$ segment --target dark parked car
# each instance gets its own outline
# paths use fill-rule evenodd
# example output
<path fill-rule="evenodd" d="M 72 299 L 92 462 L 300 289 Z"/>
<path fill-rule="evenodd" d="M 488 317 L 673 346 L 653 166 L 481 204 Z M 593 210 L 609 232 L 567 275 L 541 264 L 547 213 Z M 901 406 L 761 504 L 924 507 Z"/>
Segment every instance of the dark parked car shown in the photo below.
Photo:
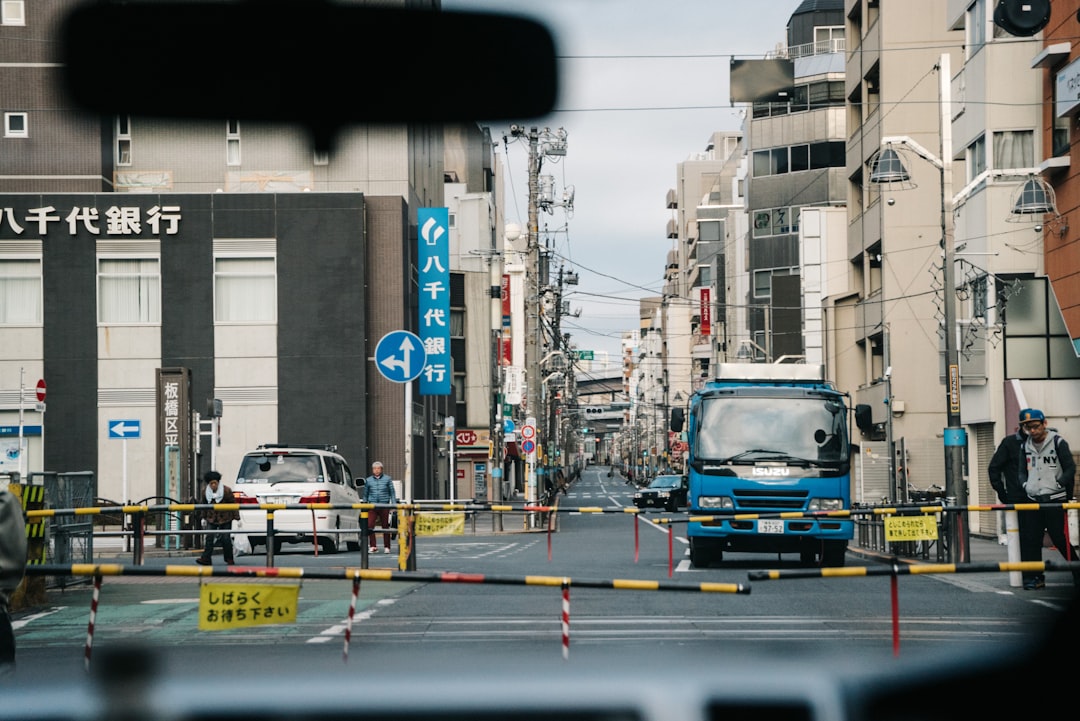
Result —
<path fill-rule="evenodd" d="M 639 508 L 662 508 L 667 511 L 675 511 L 687 504 L 688 480 L 686 476 L 680 475 L 657 475 L 648 486 L 637 491 L 634 496 L 634 504 Z"/>

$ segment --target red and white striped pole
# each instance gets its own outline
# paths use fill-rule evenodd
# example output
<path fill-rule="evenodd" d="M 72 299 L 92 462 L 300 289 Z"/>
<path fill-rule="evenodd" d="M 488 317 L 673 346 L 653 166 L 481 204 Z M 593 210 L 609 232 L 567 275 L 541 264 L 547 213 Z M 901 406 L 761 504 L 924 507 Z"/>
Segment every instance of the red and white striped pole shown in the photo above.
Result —
<path fill-rule="evenodd" d="M 90 665 L 94 630 L 102 580 L 102 575 L 94 575 L 94 585 L 91 608 L 84 654 L 84 663 L 86 671 L 90 671 Z"/>
<path fill-rule="evenodd" d="M 561 619 L 562 629 L 562 653 L 564 660 L 568 659 L 569 651 L 569 579 L 564 578 L 561 585 L 562 589 L 562 615 Z"/>
<path fill-rule="evenodd" d="M 355 572 L 353 580 L 351 600 L 348 613 L 347 622 L 344 638 L 343 658 L 343 662 L 347 664 L 351 637 L 352 627 L 356 605 L 360 588 L 360 578 L 358 572 Z"/>

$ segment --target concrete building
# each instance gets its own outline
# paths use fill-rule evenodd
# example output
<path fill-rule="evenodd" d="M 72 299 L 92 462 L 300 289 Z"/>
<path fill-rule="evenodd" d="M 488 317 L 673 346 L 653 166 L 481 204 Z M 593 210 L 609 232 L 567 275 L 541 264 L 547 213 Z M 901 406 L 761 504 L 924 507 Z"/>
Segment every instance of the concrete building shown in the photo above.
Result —
<path fill-rule="evenodd" d="M 811 207 L 843 207 L 847 201 L 844 175 L 845 121 L 844 112 L 844 21 L 842 0 L 806 0 L 792 14 L 787 29 L 786 48 L 780 52 L 794 64 L 794 92 L 787 102 L 755 102 L 745 122 L 746 151 L 749 162 L 746 193 L 751 235 L 747 240 L 749 295 L 729 301 L 747 306 L 748 336 L 733 335 L 731 356 L 769 362 L 785 357 L 821 363 L 821 324 L 819 316 L 820 303 L 806 296 L 799 236 L 803 209 Z M 807 357 L 808 345 L 816 358 Z"/>

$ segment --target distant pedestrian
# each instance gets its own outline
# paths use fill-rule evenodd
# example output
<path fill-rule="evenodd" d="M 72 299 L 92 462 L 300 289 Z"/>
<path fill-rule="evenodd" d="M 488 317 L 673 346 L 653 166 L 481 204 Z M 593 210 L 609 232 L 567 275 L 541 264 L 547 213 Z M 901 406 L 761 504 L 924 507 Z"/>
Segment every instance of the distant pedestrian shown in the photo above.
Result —
<path fill-rule="evenodd" d="M 16 643 L 9 613 L 10 597 L 18 587 L 24 575 L 27 557 L 27 545 L 24 515 L 21 500 L 5 486 L 0 486 L 0 677 L 14 671 Z"/>
<path fill-rule="evenodd" d="M 1077 550 L 1066 536 L 1066 511 L 1060 506 L 1048 506 L 1044 504 L 1062 504 L 1073 498 L 1076 465 L 1068 444 L 1057 432 L 1047 427 L 1045 416 L 1041 410 L 1029 408 L 1020 411 L 1020 423 L 1027 435 L 1023 447 L 1023 455 L 1018 477 L 1029 500 L 1043 505 L 1036 511 L 1019 511 L 1021 561 L 1041 561 L 1044 534 L 1048 534 L 1061 555 L 1068 561 L 1077 560 Z M 1040 573 L 1025 573 L 1023 588 L 1027 590 L 1037 590 L 1045 587 L 1045 576 Z M 1074 584 L 1080 585 L 1080 572 L 1073 572 Z"/>
<path fill-rule="evenodd" d="M 235 564 L 233 546 L 231 537 L 232 521 L 239 519 L 239 512 L 235 510 L 210 509 L 203 513 L 203 525 L 207 532 L 205 546 L 201 555 L 195 559 L 199 565 L 212 565 L 213 550 L 217 544 L 221 547 L 226 565 Z M 204 477 L 206 484 L 204 492 L 205 504 L 231 504 L 236 502 L 232 489 L 221 482 L 221 474 L 216 471 L 208 471 Z"/>
<path fill-rule="evenodd" d="M 398 501 L 392 479 L 388 474 L 384 473 L 384 465 L 379 461 L 374 461 L 372 465 L 372 474 L 366 478 L 363 493 L 363 499 L 365 503 L 397 505 Z M 378 549 L 376 534 L 369 532 L 375 528 L 390 529 L 390 508 L 371 508 L 368 512 L 369 541 L 371 553 Z M 391 532 L 383 532 L 384 548 L 385 555 L 391 553 Z"/>

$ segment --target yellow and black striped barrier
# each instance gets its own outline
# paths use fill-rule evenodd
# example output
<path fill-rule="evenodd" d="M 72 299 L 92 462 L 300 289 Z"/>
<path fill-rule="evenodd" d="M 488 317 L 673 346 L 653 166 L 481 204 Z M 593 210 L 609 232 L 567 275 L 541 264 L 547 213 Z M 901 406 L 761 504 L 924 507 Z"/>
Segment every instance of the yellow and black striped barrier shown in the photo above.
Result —
<path fill-rule="evenodd" d="M 959 564 L 953 563 L 927 563 L 909 564 L 897 562 L 889 564 L 865 567 L 843 567 L 808 569 L 773 570 L 748 572 L 749 581 L 759 581 L 804 578 L 856 577 L 968 573 L 1069 571 L 1080 572 L 1080 561 L 972 562 Z"/>
<path fill-rule="evenodd" d="M 505 576 L 451 572 L 425 572 L 354 568 L 312 570 L 299 567 L 278 568 L 258 566 L 229 566 L 225 567 L 172 565 L 157 568 L 119 564 L 49 564 L 27 569 L 27 575 L 42 576 L 145 576 L 259 578 L 269 579 L 364 580 L 380 581 L 561 587 L 565 582 L 573 587 L 618 590 L 695 592 L 739 594 L 750 594 L 750 586 L 739 583 L 701 583 L 691 584 L 635 579 L 575 579 L 564 576 L 527 575 L 523 576 Z"/>

